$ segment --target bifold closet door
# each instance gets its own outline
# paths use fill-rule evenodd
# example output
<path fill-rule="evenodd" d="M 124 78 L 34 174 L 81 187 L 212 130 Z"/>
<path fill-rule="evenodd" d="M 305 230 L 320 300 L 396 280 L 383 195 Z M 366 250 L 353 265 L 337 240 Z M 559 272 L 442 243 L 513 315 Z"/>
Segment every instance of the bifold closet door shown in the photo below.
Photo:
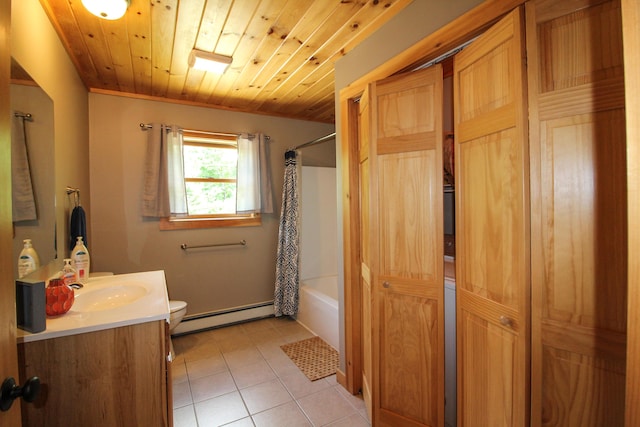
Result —
<path fill-rule="evenodd" d="M 526 11 L 531 117 L 532 263 L 532 426 L 624 426 L 627 305 L 627 225 L 625 103 L 621 14 L 619 1 L 580 1 L 560 2 L 536 1 L 528 3 Z"/>
<path fill-rule="evenodd" d="M 457 305 L 458 427 L 510 427 L 527 426 L 529 421 L 529 366 L 530 344 L 529 295 L 530 291 L 528 138 L 527 127 L 523 10 L 516 9 L 493 26 L 454 58 L 454 84 L 456 204 L 456 275 Z"/>
<path fill-rule="evenodd" d="M 360 234 L 361 238 L 360 245 L 361 262 L 360 271 L 361 306 L 362 344 L 362 393 L 368 415 L 372 419 L 372 308 L 371 273 L 370 236 L 371 232 L 370 223 L 370 194 L 369 154 L 371 126 L 370 92 L 368 87 L 362 95 L 358 104 L 358 121 L 359 125 L 358 152 L 360 194 Z"/>
<path fill-rule="evenodd" d="M 373 300 L 372 314 L 373 324 L 373 425 L 378 426 L 444 426 L 444 326 L 442 136 L 442 66 L 436 65 L 427 69 L 388 78 L 371 85 L 371 101 L 372 119 L 370 149 L 371 225 L 371 277 Z"/>

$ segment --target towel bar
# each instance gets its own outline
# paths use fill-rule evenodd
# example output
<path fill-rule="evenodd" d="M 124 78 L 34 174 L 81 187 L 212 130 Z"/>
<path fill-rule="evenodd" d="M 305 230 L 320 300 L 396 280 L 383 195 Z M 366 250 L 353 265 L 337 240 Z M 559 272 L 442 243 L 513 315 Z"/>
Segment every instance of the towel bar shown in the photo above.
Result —
<path fill-rule="evenodd" d="M 193 249 L 200 248 L 216 247 L 229 246 L 236 246 L 240 245 L 245 247 L 247 243 L 244 239 L 239 242 L 233 243 L 212 244 L 204 245 L 202 245 L 190 246 L 185 243 L 181 244 L 180 247 L 183 250 Z"/>

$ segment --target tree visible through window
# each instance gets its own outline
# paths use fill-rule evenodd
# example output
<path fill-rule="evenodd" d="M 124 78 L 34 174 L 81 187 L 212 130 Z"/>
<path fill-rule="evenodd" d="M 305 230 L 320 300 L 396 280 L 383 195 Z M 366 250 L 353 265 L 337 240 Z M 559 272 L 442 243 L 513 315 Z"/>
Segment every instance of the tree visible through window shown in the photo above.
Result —
<path fill-rule="evenodd" d="M 183 146 L 185 182 L 189 215 L 201 215 L 236 214 L 237 145 L 235 137 L 199 135 L 195 133 L 185 132 Z"/>
<path fill-rule="evenodd" d="M 237 213 L 236 208 L 238 154 L 237 139 L 236 135 L 214 133 L 188 130 L 183 132 L 183 159 L 188 215 L 178 215 L 160 219 L 160 229 L 169 230 L 220 227 L 247 226 L 257 226 L 261 224 L 261 217 L 259 213 Z"/>

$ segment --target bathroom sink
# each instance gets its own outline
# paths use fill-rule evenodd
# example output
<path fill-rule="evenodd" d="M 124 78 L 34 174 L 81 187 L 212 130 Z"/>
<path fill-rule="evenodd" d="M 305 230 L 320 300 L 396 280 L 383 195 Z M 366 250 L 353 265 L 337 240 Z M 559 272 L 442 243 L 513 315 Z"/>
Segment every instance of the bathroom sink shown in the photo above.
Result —
<path fill-rule="evenodd" d="M 132 303 L 145 296 L 148 292 L 147 288 L 142 284 L 133 281 L 129 282 L 123 281 L 119 283 L 93 287 L 90 285 L 77 292 L 72 310 L 79 312 L 91 312 L 115 309 Z"/>

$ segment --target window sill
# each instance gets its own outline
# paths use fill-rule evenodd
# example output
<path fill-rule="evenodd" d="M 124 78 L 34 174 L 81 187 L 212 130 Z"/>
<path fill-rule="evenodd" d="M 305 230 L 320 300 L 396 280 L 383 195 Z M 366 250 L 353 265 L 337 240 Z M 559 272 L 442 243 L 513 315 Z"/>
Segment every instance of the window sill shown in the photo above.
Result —
<path fill-rule="evenodd" d="M 261 226 L 261 216 L 258 214 L 248 216 L 232 215 L 225 217 L 203 217 L 193 216 L 181 218 L 175 217 L 161 218 L 159 226 L 160 230 L 173 230 L 196 229 L 210 228 L 231 227 L 236 227 Z"/>

